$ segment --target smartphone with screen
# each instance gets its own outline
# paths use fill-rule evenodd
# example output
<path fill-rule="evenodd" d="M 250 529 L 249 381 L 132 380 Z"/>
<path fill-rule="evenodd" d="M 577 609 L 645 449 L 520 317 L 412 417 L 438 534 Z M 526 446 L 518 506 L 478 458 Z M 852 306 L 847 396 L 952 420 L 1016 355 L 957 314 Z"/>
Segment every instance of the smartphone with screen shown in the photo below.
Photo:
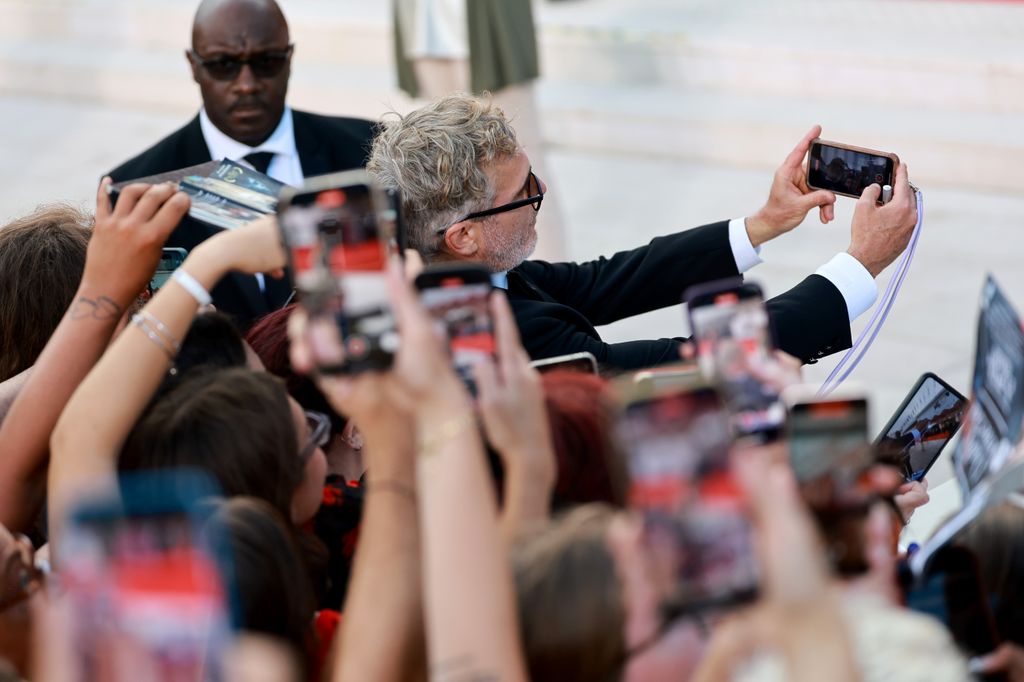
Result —
<path fill-rule="evenodd" d="M 404 252 L 407 246 L 406 231 L 401 192 L 396 188 L 388 188 L 384 190 L 388 205 L 394 217 L 393 244 L 393 250 L 404 259 Z"/>
<path fill-rule="evenodd" d="M 874 442 L 877 457 L 881 462 L 890 463 L 900 468 L 908 482 L 922 480 L 936 461 L 946 445 L 960 428 L 968 403 L 967 398 L 935 374 L 928 372 L 921 376 Z"/>
<path fill-rule="evenodd" d="M 859 480 L 873 462 L 868 436 L 868 402 L 862 391 L 854 386 L 843 387 L 826 398 L 816 398 L 817 386 L 792 386 L 783 393 L 789 412 L 787 424 L 790 461 L 797 481 L 812 508 L 826 510 L 856 509 L 866 501 L 858 486 Z"/>
<path fill-rule="evenodd" d="M 279 223 L 297 290 L 309 317 L 308 330 L 310 347 L 317 370 L 326 373 L 353 373 L 389 369 L 398 346 L 398 336 L 387 290 L 386 271 L 389 254 L 395 250 L 395 211 L 386 195 L 363 169 L 311 178 L 300 189 L 284 188 L 279 203 Z"/>
<path fill-rule="evenodd" d="M 815 398 L 817 386 L 794 386 L 783 393 L 789 412 L 787 427 L 790 462 L 802 496 L 812 512 L 825 539 L 827 552 L 833 568 L 841 575 L 859 575 L 868 569 L 864 536 L 864 523 L 869 506 L 875 499 L 875 494 L 867 484 L 869 471 L 874 462 L 868 436 L 868 404 L 863 392 L 853 386 L 842 387 L 825 399 Z"/>
<path fill-rule="evenodd" d="M 81 503 L 72 512 L 61 544 L 62 582 L 69 602 L 75 664 L 87 679 L 120 680 L 151 679 L 222 679 L 224 656 L 232 637 L 232 618 L 229 561 L 218 553 L 225 544 L 205 522 L 210 507 L 204 502 L 219 492 L 206 475 L 181 471 L 125 475 L 120 482 L 120 494 Z"/>
<path fill-rule="evenodd" d="M 747 602 L 757 596 L 759 579 L 753 533 L 744 497 L 732 475 L 730 457 L 732 438 L 727 410 L 718 392 L 706 386 L 685 392 L 678 392 L 632 402 L 626 407 L 618 430 L 631 480 L 629 492 L 630 504 L 645 520 L 644 545 L 656 566 L 654 583 L 667 618 Z"/>
<path fill-rule="evenodd" d="M 151 279 L 149 285 L 149 291 L 151 295 L 156 293 L 159 289 L 163 287 L 176 269 L 181 266 L 189 253 L 183 248 L 171 247 L 162 248 L 161 257 L 154 275 Z"/>
<path fill-rule="evenodd" d="M 810 188 L 828 190 L 847 197 L 859 198 L 865 188 L 872 184 L 894 186 L 895 171 L 900 159 L 895 154 L 818 139 L 811 142 L 808 156 L 807 183 Z"/>
<path fill-rule="evenodd" d="M 750 368 L 765 365 L 773 348 L 773 335 L 760 286 L 735 277 L 689 288 L 685 293 L 692 335 L 696 343 L 698 364 L 707 379 L 719 382 L 727 405 L 731 413 L 733 427 L 738 437 L 770 442 L 780 435 L 785 419 L 785 407 L 777 390 L 754 375 Z"/>
<path fill-rule="evenodd" d="M 490 295 L 493 288 L 489 271 L 484 267 L 473 264 L 455 264 L 429 267 L 416 277 L 415 284 L 420 293 L 420 299 L 447 340 L 453 364 L 459 376 L 475 396 L 476 388 L 472 368 L 483 359 L 494 358 L 496 349 L 493 325 L 489 305 Z"/>
<path fill-rule="evenodd" d="M 534 361 L 529 364 L 542 373 L 554 371 L 572 371 L 595 375 L 599 374 L 598 364 L 595 356 L 589 352 L 580 352 L 557 356 Z"/>

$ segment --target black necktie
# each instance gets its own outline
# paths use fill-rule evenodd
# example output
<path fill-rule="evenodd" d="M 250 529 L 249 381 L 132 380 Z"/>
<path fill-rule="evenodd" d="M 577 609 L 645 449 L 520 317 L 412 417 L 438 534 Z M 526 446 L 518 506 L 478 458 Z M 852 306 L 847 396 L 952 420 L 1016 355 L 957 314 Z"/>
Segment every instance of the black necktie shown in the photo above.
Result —
<path fill-rule="evenodd" d="M 275 155 L 273 152 L 261 151 L 259 152 L 253 152 L 245 156 L 243 159 L 253 166 L 254 169 L 261 173 L 266 174 L 271 161 Z"/>

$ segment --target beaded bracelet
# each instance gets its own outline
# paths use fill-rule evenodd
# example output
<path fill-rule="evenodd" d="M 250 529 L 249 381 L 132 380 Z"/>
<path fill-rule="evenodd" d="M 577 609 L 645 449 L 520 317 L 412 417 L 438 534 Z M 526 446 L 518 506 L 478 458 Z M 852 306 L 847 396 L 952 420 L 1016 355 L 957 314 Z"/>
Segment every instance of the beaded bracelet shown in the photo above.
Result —
<path fill-rule="evenodd" d="M 180 344 L 168 335 L 170 346 L 161 335 L 148 324 L 147 317 L 153 319 L 160 327 L 167 328 L 150 314 L 145 318 L 141 312 L 132 316 L 132 324 L 138 328 L 156 345 L 165 353 L 170 361 L 173 361 L 177 353 L 180 349 Z"/>

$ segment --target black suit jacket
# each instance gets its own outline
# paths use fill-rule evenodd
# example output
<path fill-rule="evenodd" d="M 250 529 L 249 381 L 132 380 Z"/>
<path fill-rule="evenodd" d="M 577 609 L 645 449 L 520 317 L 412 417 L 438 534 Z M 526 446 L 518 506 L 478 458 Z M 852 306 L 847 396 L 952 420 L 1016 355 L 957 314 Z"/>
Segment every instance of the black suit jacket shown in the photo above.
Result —
<path fill-rule="evenodd" d="M 519 326 L 524 345 L 531 357 L 537 359 L 582 351 L 592 352 L 600 363 L 627 370 L 649 367 L 679 360 L 680 337 L 604 344 L 594 326 L 681 303 L 684 290 L 693 285 L 739 275 L 728 239 L 728 222 L 720 222 L 652 240 L 647 246 L 582 264 L 526 261 L 509 272 L 509 298 Z M 779 348 L 809 363 L 852 345 L 846 303 L 839 291 L 827 279 L 814 274 L 789 291 L 766 302 Z"/>
<path fill-rule="evenodd" d="M 375 122 L 362 119 L 331 117 L 293 110 L 294 135 L 303 175 L 309 177 L 365 166 L 376 131 Z M 187 124 L 142 153 L 119 166 L 108 174 L 116 182 L 149 176 L 212 161 L 197 115 Z M 218 309 L 230 314 L 244 326 L 261 316 L 283 305 L 292 291 L 290 278 L 280 280 L 266 279 L 266 295 L 261 292 L 255 277 L 231 274 L 220 282 L 211 293 Z M 217 228 L 186 218 L 169 237 L 166 246 L 190 250 L 216 232 Z"/>

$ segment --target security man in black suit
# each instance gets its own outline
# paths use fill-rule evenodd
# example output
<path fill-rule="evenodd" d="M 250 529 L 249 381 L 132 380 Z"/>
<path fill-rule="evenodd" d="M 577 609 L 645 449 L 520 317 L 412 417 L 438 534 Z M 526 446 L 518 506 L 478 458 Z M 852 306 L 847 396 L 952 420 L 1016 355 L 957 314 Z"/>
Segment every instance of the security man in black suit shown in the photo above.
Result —
<path fill-rule="evenodd" d="M 304 178 L 364 166 L 376 128 L 373 122 L 361 119 L 322 116 L 287 108 L 285 102 L 293 50 L 287 22 L 275 0 L 203 0 L 194 18 L 191 47 L 185 54 L 203 99 L 203 109 L 190 122 L 149 149 L 122 164 L 109 174 L 115 182 L 163 173 L 225 157 L 244 162 L 290 185 L 300 185 Z M 212 291 L 215 305 L 245 323 L 282 305 L 290 294 L 290 281 L 231 275 Z M 170 237 L 166 245 L 190 250 L 218 229 L 187 218 Z"/>
<path fill-rule="evenodd" d="M 426 263 L 473 260 L 487 266 L 497 287 L 506 288 L 528 353 L 535 359 L 588 350 L 604 365 L 625 369 L 636 369 L 678 360 L 682 338 L 604 343 L 594 326 L 679 303 L 683 292 L 692 285 L 741 274 L 760 261 L 757 251 L 763 243 L 798 226 L 811 208 L 818 207 L 822 223 L 833 220 L 835 196 L 830 192 L 808 190 L 802 163 L 811 141 L 822 132 L 816 125 L 777 169 L 767 204 L 753 216 L 703 226 L 654 240 L 645 246 L 586 263 L 550 263 L 526 260 L 536 244 L 535 220 L 547 188 L 537 177 L 504 114 L 489 102 L 454 94 L 385 124 L 376 141 L 367 167 L 384 186 L 401 190 L 408 244 L 418 250 Z M 916 222 L 916 209 L 905 166 L 898 167 L 893 201 L 883 206 L 875 205 L 882 189 L 875 184 L 864 191 L 853 218 L 850 247 L 789 291 L 767 302 L 780 349 L 809 362 L 851 346 L 850 321 L 870 307 L 878 293 L 873 279 L 906 248 Z M 443 176 L 430 170 L 445 167 Z"/>

